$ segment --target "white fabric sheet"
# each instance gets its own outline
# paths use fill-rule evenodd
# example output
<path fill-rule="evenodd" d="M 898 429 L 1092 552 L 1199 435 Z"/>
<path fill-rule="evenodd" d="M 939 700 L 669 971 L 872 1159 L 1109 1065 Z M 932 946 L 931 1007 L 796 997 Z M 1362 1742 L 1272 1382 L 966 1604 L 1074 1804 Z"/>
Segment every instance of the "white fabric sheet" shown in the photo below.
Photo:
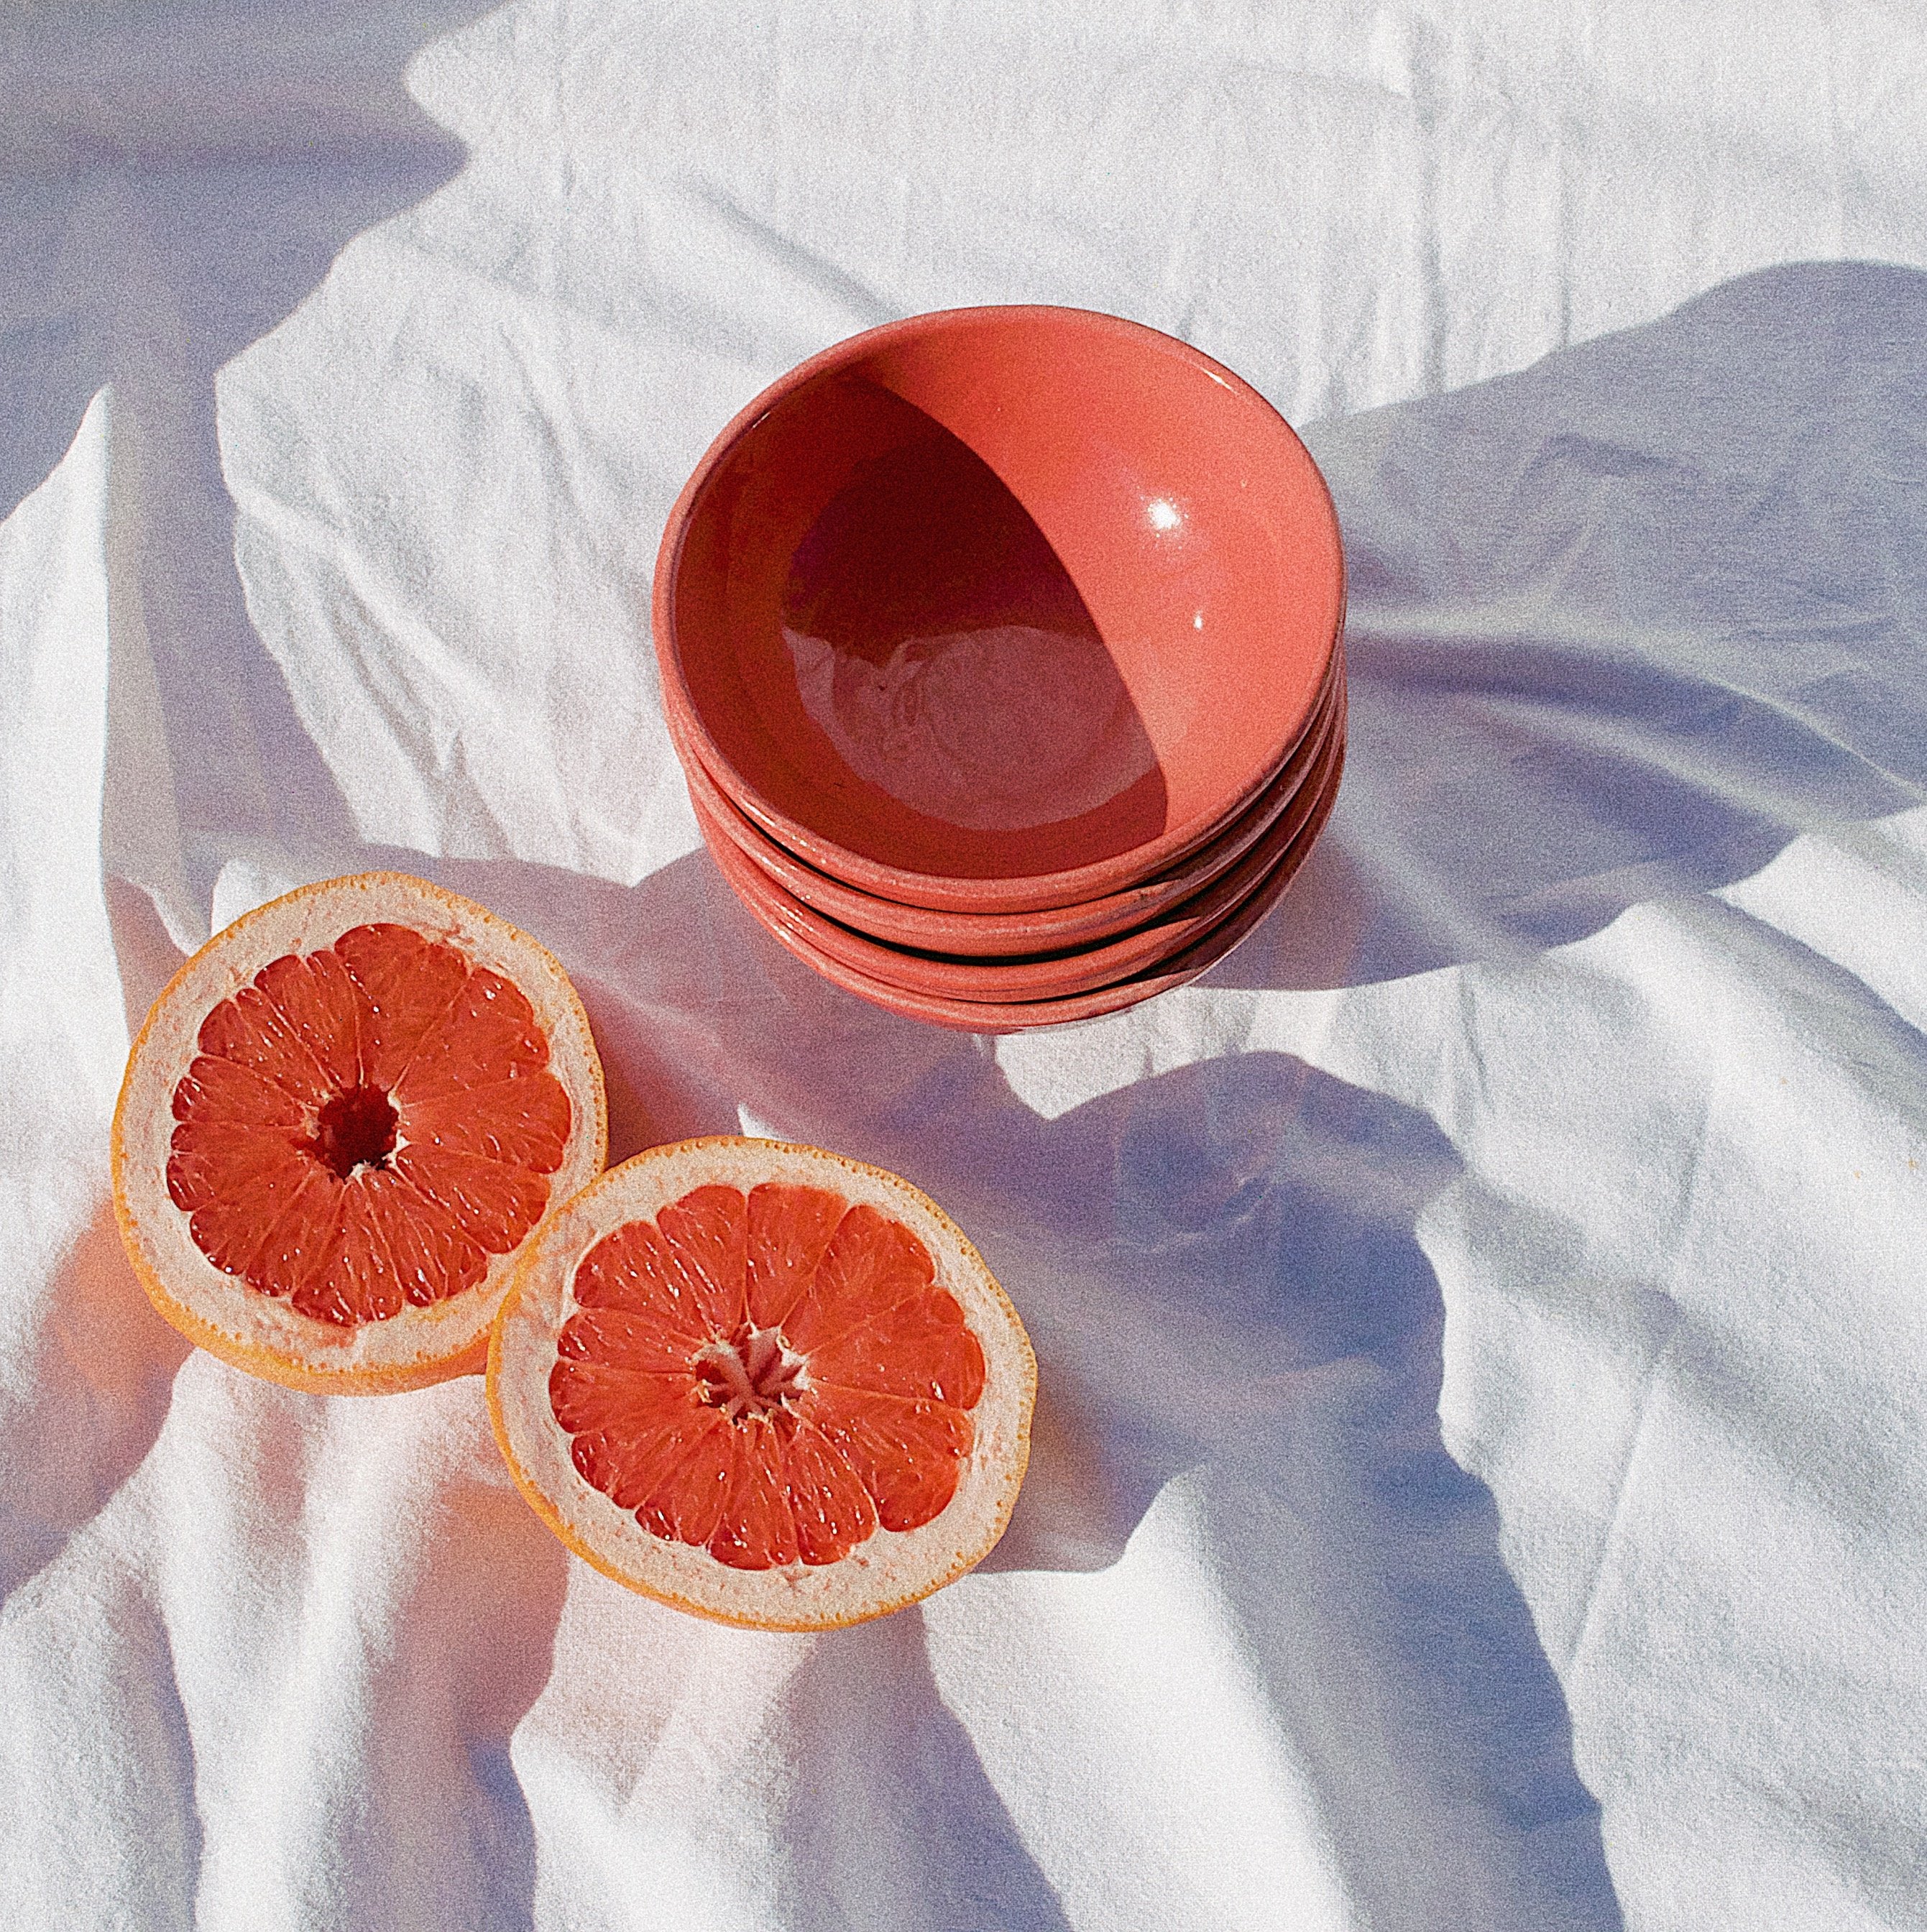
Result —
<path fill-rule="evenodd" d="M 878 1932 L 1895 1928 L 1927 1925 L 1927 22 L 1889 6 L 1482 0 L 1341 4 L 524 0 L 485 15 L 456 0 L 179 0 L 126 9 L 50 2 L 0 25 L 0 1922 L 10 1928 L 878 1928 Z M 380 864 L 468 891 L 548 941 L 583 988 L 611 1071 L 615 1154 L 692 1130 L 768 1130 L 872 1158 L 916 1178 L 974 1234 L 1031 1323 L 1043 1376 L 1037 1456 L 1016 1520 L 992 1561 L 917 1611 L 819 1639 L 713 1628 L 629 1595 L 564 1555 L 509 1484 L 474 1381 L 382 1401 L 304 1398 L 195 1354 L 149 1310 L 121 1256 L 107 1196 L 106 1131 L 131 1028 L 186 947 L 287 884 Z M 716 428 L 791 362 L 863 325 L 929 308 L 1013 299 L 1079 303 L 1173 330 L 1238 368 L 1301 426 L 1334 487 L 1352 562 L 1352 760 L 1330 833 L 1284 906 L 1205 982 L 1083 1029 L 980 1041 L 887 1018 L 816 980 L 761 935 L 703 856 L 661 720 L 646 626 L 653 553 L 674 490 Z"/>

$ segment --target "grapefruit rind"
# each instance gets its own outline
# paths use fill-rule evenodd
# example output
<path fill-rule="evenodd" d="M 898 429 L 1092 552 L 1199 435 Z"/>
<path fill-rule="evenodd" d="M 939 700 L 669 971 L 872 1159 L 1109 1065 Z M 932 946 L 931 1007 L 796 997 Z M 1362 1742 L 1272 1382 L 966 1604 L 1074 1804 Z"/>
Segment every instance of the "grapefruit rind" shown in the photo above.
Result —
<path fill-rule="evenodd" d="M 487 1384 L 492 1425 L 512 1475 L 532 1506 L 570 1550 L 618 1582 L 675 1606 L 724 1623 L 771 1630 L 806 1630 L 840 1627 L 888 1613 L 922 1598 L 980 1562 L 1007 1527 L 1027 1466 L 1037 1370 L 1029 1339 L 1010 1300 L 967 1238 L 927 1196 L 890 1172 L 814 1147 L 722 1136 L 653 1148 L 608 1171 L 551 1215 L 525 1246 L 491 1339 Z M 548 1387 L 562 1327 L 576 1309 L 569 1286 L 582 1256 L 618 1226 L 655 1216 L 699 1186 L 718 1184 L 748 1191 L 764 1181 L 827 1189 L 901 1221 L 929 1250 L 938 1283 L 956 1298 L 986 1358 L 984 1390 L 970 1414 L 975 1436 L 951 1501 L 930 1522 L 902 1533 L 884 1528 L 834 1563 L 749 1570 L 725 1564 L 703 1547 L 658 1538 L 575 1469 L 569 1436 L 555 1419 Z"/>
<path fill-rule="evenodd" d="M 132 1047 L 112 1127 L 111 1162 L 116 1218 L 135 1273 L 158 1311 L 197 1345 L 236 1367 L 286 1385 L 316 1393 L 381 1394 L 416 1388 L 485 1368 L 489 1332 L 521 1250 L 494 1256 L 479 1285 L 427 1306 L 410 1306 L 388 1319 L 344 1327 L 309 1318 L 221 1270 L 197 1247 L 167 1187 L 175 1088 L 197 1055 L 199 1029 L 207 1013 L 277 958 L 320 950 L 359 925 L 397 923 L 456 946 L 472 961 L 509 979 L 527 997 L 549 1044 L 550 1064 L 575 1110 L 564 1160 L 550 1179 L 551 1203 L 564 1202 L 602 1168 L 606 1156 L 606 1101 L 602 1073 L 586 1014 L 560 964 L 536 941 L 477 904 L 409 874 L 371 872 L 305 886 L 263 905 L 224 928 L 184 964 L 155 1001 Z"/>

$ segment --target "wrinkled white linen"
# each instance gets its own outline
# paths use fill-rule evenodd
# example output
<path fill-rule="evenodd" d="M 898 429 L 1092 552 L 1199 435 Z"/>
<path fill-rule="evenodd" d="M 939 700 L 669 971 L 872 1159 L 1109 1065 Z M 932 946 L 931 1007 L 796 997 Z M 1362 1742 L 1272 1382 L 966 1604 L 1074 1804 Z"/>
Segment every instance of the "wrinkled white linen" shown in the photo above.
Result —
<path fill-rule="evenodd" d="M 175 1 L 148 9 L 50 6 L 1 25 L 0 1024 L 0 1923 L 9 1928 L 1866 1928 L 1925 1925 L 1927 1431 L 1927 25 L 1878 6 L 1456 5 L 644 4 Z M 610 1070 L 614 1154 L 686 1132 L 749 1128 L 833 1146 L 911 1174 L 976 1235 L 1032 1325 L 1043 1378 L 1033 1474 L 993 1559 L 918 1610 L 817 1639 L 714 1628 L 632 1597 L 563 1554 L 509 1484 L 473 1382 L 374 1402 L 301 1397 L 195 1354 L 149 1311 L 122 1257 L 107 1194 L 107 1130 L 130 1032 L 185 947 L 289 883 L 383 865 L 477 896 L 553 946 L 583 989 Z M 786 365 L 861 326 L 935 306 L 1074 302 L 1172 329 L 1239 369 L 1300 424 L 1334 488 L 1351 558 L 1352 755 L 1328 837 L 1281 909 L 1205 982 L 1085 1028 L 980 1041 L 887 1017 L 816 980 L 760 933 L 702 855 L 659 712 L 647 626 L 650 568 L 674 492 L 716 428 Z"/>

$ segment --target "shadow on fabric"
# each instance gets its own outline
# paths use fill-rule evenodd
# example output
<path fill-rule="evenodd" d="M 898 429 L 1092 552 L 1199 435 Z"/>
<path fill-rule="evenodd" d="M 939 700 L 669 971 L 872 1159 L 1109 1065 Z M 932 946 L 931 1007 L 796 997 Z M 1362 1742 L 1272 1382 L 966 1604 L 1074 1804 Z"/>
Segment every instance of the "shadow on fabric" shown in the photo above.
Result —
<path fill-rule="evenodd" d="M 0 48 L 0 95 L 7 103 L 0 182 L 0 518 L 42 484 L 71 446 L 93 397 L 110 388 L 116 400 L 108 548 L 137 586 L 139 649 L 152 655 L 181 831 L 202 901 L 230 842 L 297 849 L 353 839 L 353 819 L 295 713 L 284 679 L 253 632 L 234 563 L 233 511 L 222 476 L 215 423 L 215 372 L 297 307 L 353 236 L 420 200 L 458 171 L 466 150 L 409 100 L 402 75 L 418 47 L 486 11 L 492 0 L 300 0 L 272 9 L 214 0 L 190 10 L 41 8 L 10 20 Z M 190 1350 L 140 1293 L 105 1204 L 41 1292 L 35 1328 L 10 1352 L 24 1397 L 5 1408 L 6 1492 L 0 1504 L 0 1597 L 10 1604 L 138 1466 L 166 1420 L 174 1377 Z M 190 1746 L 166 1636 L 144 1604 L 113 1623 L 128 1678 L 129 1736 L 167 1771 L 185 1817 L 182 1912 L 190 1913 L 200 1848 Z M 489 1697 L 471 1694 L 488 1843 L 478 1855 L 499 1876 L 505 1923 L 529 1922 L 533 1862 L 521 1791 L 491 1791 L 486 1762 L 540 1688 L 542 1669 L 496 1670 Z M 109 884 L 132 1018 L 158 987 L 168 943 L 139 892 Z M 532 1563 L 542 1584 L 522 1593 L 542 1629 L 528 1658 L 545 1660 L 565 1565 L 538 1533 Z M 473 1580 L 482 1606 L 461 1637 L 503 1636 L 499 1566 Z M 125 1851 L 164 1862 L 167 1849 L 133 1834 Z M 247 789 L 233 775 L 266 770 L 275 788 Z M 494 1524 L 479 1546 L 500 1552 L 505 1532 Z M 146 1896 L 166 1915 L 165 1886 Z"/>
<path fill-rule="evenodd" d="M 1919 802 L 1927 785 L 1927 712 L 1918 676 L 1927 581 L 1927 275 L 1906 268 L 1842 262 L 1777 266 L 1725 284 L 1652 323 L 1556 353 L 1518 375 L 1307 430 L 1340 508 L 1350 570 L 1351 733 L 1348 766 L 1333 824 L 1286 902 L 1206 983 L 1256 988 L 1326 986 L 1391 980 L 1442 964 L 1518 956 L 1586 936 L 1636 902 L 1724 884 L 1753 872 L 1802 830 L 1881 816 Z"/>
<path fill-rule="evenodd" d="M 1500 1556 L 1498 1515 L 1487 1490 L 1454 1463 L 1440 1437 L 1443 1298 L 1415 1233 L 1422 1210 L 1460 1172 L 1453 1150 L 1423 1116 L 1271 1052 L 1181 1067 L 1046 1120 L 1016 1097 L 984 1042 L 872 1010 L 792 961 L 738 906 L 704 854 L 695 854 L 627 891 L 524 866 L 438 863 L 434 876 L 533 929 L 578 935 L 567 963 L 593 1018 L 611 1081 L 613 1160 L 668 1138 L 749 1129 L 827 1145 L 909 1174 L 958 1216 L 1020 1305 L 1040 1352 L 1041 1396 L 1031 1468 L 1010 1528 L 986 1570 L 1097 1570 L 1115 1562 L 1154 1500 L 1182 1478 L 1209 1518 L 1214 1578 L 1292 1736 L 1315 1740 L 1331 1788 L 1321 1792 L 1346 1870 L 1388 1924 L 1450 1924 L 1469 1885 L 1483 1892 L 1482 1927 L 1619 1926 L 1594 1800 L 1574 1769 L 1570 1719 L 1528 1610 Z M 840 1750 L 837 1804 L 896 1818 L 906 1784 L 923 1791 L 929 1840 L 982 1850 L 891 1882 L 1008 1888 L 1011 1914 L 983 1924 L 1054 1926 L 1055 1904 L 974 1759 L 956 1780 L 928 1776 L 928 1762 L 971 1751 L 896 1620 L 863 1644 L 893 1726 L 914 1712 L 915 1740 Z M 853 1904 L 879 1882 L 869 1839 L 824 1845 Z M 857 1667 L 839 1655 L 808 1667 L 806 1682 Z M 811 1828 L 832 1833 L 822 1798 Z"/>
<path fill-rule="evenodd" d="M 1046 1120 L 1011 1093 L 986 1043 L 876 1012 L 799 967 L 743 914 L 700 854 L 627 890 L 519 863 L 440 863 L 362 846 L 241 605 L 212 436 L 212 370 L 299 299 L 348 235 L 444 179 L 460 157 L 392 88 L 406 48 L 448 20 L 385 17 L 394 58 L 317 97 L 365 107 L 390 148 L 343 134 L 314 181 L 239 152 L 214 166 L 143 148 L 10 193 L 20 286 L 62 290 L 61 246 L 89 273 L 118 244 L 131 290 L 167 292 L 199 373 L 187 383 L 99 291 L 59 297 L 7 371 L 32 398 L 8 488 L 31 488 L 104 379 L 127 386 L 166 472 L 200 480 L 149 513 L 163 604 L 149 616 L 170 728 L 206 736 L 176 747 L 188 830 L 337 848 L 347 864 L 422 868 L 554 943 L 583 990 L 611 1073 L 613 1156 L 684 1133 L 763 1126 L 905 1171 L 955 1211 L 1013 1291 L 1039 1342 L 1045 1388 L 1034 1474 L 993 1570 L 1094 1570 L 1114 1564 L 1157 1498 L 1179 1484 L 1208 1522 L 1212 1578 L 1280 1721 L 1319 1744 L 1334 1844 L 1379 1924 L 1460 1924 L 1475 1880 L 1481 1928 L 1621 1923 L 1561 1694 L 1504 1561 L 1492 1497 L 1451 1460 L 1439 1426 L 1444 1304 L 1418 1232 L 1458 1162 L 1430 1122 L 1276 1054 L 1248 1054 L 1167 1072 Z M 1556 945 L 1596 929 L 1633 902 L 1744 876 L 1805 826 L 1882 814 L 1919 801 L 1927 765 L 1916 670 L 1923 615 L 1927 276 L 1851 265 L 1773 269 L 1510 379 L 1315 431 L 1346 524 L 1352 562 L 1353 754 L 1337 820 L 1294 894 L 1211 982 L 1280 988 L 1358 983 Z M 875 1864 L 914 1823 L 932 1902 L 1048 1929 L 1063 1916 L 951 1712 L 908 1618 L 827 1645 L 796 1687 L 791 1715 L 818 1742 L 879 1678 L 896 1698 L 889 1748 L 845 1751 L 793 1820 L 851 1902 L 898 1876 Z M 505 1745 L 560 1613 L 553 1561 L 518 1596 L 514 1692 L 467 1732 L 504 1924 L 533 1910 L 534 1836 Z M 277 817 L 218 790 L 235 734 L 251 734 L 290 778 Z M 257 671 L 221 700 L 195 687 L 192 639 L 215 624 Z M 114 27 L 133 125 L 152 120 L 135 28 Z M 114 1438 L 116 1466 L 155 1424 L 143 1396 Z M 527 1524 L 464 1538 L 477 1604 L 489 1549 Z M 125 1298 L 101 1228 L 85 1268 Z M 866 1804 L 888 1826 L 874 1841 L 839 1835 Z M 290 17 L 319 34 L 336 14 L 303 8 Z M 93 1491 L 50 1512 L 56 1529 Z"/>
<path fill-rule="evenodd" d="M 458 172 L 466 150 L 409 100 L 401 76 L 418 47 L 488 10 L 479 0 L 301 0 L 272 10 L 217 0 L 185 14 L 140 9 L 40 10 L 11 27 L 0 58 L 0 92 L 10 102 L 0 206 L 0 517 L 48 476 L 71 442 L 92 397 L 111 386 L 116 401 L 113 548 L 132 557 L 163 710 L 187 865 L 203 904 L 224 849 L 251 836 L 295 849 L 353 835 L 351 814 L 296 716 L 282 674 L 254 633 L 233 560 L 233 509 L 222 478 L 215 430 L 215 373 L 293 310 L 355 235 L 419 200 Z M 273 772 L 272 788 L 238 776 Z"/>
<path fill-rule="evenodd" d="M 812 1648 L 785 1695 L 784 1715 L 796 1762 L 809 1768 L 794 1792 L 785 1821 L 785 1842 L 797 1883 L 783 1901 L 784 1924 L 799 1932 L 842 1932 L 851 1927 L 941 1928 L 947 1932 L 1069 1932 L 1070 1922 L 989 1781 L 968 1731 L 945 1706 L 930 1669 L 920 1612 L 912 1611 L 841 1633 Z"/>
<path fill-rule="evenodd" d="M 129 1264 L 111 1208 L 104 1203 L 53 1273 L 45 1298 L 48 1318 L 35 1330 L 30 1352 L 11 1364 L 12 1396 L 0 1403 L 0 1605 L 26 1583 L 62 1547 L 68 1537 L 95 1515 L 150 1449 L 167 1414 L 173 1377 L 190 1352 L 190 1344 L 155 1311 Z"/>

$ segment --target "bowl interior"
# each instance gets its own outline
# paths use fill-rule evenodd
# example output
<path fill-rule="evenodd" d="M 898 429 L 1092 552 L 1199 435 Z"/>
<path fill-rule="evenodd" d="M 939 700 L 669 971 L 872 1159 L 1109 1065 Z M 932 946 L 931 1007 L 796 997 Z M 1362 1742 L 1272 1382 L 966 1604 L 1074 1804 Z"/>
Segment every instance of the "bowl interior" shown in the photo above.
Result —
<path fill-rule="evenodd" d="M 1315 466 L 1288 427 L 1257 394 L 1188 346 L 1133 325 L 1073 310 L 1019 308 L 958 311 L 887 326 L 817 359 L 720 440 L 692 480 L 665 554 L 669 689 L 718 756 L 720 776 L 751 814 L 886 867 L 976 879 L 1019 878 L 1098 862 L 1230 814 L 1264 783 L 1304 725 L 1322 685 L 1343 603 L 1336 518 Z"/>

